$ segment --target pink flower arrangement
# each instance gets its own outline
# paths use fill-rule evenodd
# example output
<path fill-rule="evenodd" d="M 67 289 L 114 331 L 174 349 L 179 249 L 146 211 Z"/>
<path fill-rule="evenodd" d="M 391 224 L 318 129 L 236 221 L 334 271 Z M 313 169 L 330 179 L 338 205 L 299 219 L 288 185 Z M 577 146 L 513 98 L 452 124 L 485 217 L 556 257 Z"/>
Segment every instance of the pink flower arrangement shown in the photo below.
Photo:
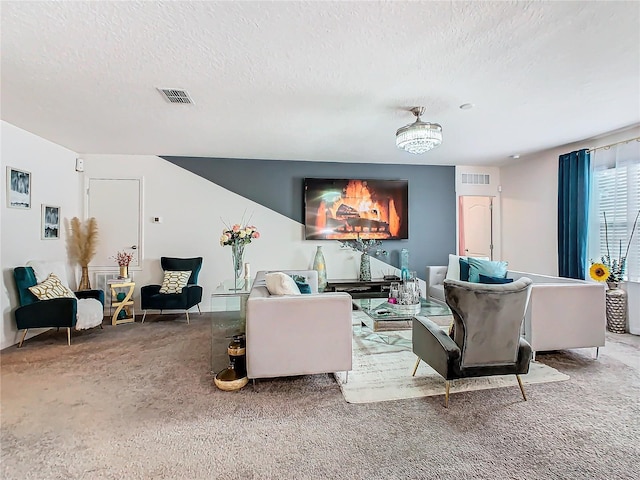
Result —
<path fill-rule="evenodd" d="M 220 239 L 220 246 L 231 245 L 238 245 L 236 244 L 245 245 L 251 243 L 252 239 L 256 239 L 260 238 L 260 234 L 257 230 L 257 227 L 251 225 L 243 226 L 239 224 L 234 224 L 233 226 L 223 229 Z"/>
<path fill-rule="evenodd" d="M 112 258 L 117 262 L 119 266 L 123 267 L 124 266 L 129 266 L 129 265 L 132 260 L 134 255 L 133 253 L 121 252 L 117 252 L 116 256 L 114 257 L 109 257 Z"/>

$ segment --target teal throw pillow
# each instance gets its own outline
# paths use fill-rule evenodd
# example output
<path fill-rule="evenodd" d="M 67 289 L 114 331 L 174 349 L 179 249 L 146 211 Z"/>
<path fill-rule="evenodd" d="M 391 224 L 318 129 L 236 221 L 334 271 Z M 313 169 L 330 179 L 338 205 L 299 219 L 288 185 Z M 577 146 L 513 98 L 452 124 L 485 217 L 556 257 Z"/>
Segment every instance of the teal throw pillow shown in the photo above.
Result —
<path fill-rule="evenodd" d="M 305 283 L 306 281 L 306 277 L 302 275 L 294 274 L 287 274 L 296 282 L 300 282 Z"/>
<path fill-rule="evenodd" d="M 512 283 L 514 280 L 510 278 L 495 277 L 483 275 L 484 274 L 480 274 L 479 277 L 479 283 L 486 284 L 503 284 Z"/>
<path fill-rule="evenodd" d="M 470 266 L 467 258 L 460 258 L 459 260 L 460 272 L 460 281 L 464 281 L 468 282 L 469 280 L 469 274 Z"/>
<path fill-rule="evenodd" d="M 479 283 L 480 281 L 479 275 L 482 274 L 486 276 L 504 278 L 506 277 L 508 262 L 484 260 L 478 258 L 468 257 L 469 267 L 469 282 L 475 283 Z"/>
<path fill-rule="evenodd" d="M 304 282 L 296 281 L 295 282 L 299 289 L 301 294 L 311 294 L 311 288 L 309 284 Z"/>

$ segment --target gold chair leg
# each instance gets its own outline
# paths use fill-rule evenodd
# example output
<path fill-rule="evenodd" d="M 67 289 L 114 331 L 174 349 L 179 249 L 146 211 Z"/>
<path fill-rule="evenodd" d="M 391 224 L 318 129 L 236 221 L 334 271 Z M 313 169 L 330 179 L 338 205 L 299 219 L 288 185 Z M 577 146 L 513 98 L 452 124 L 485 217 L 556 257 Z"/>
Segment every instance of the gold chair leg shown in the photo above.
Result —
<path fill-rule="evenodd" d="M 145 309 L 143 313 L 143 317 L 142 318 L 141 323 L 144 323 L 145 317 L 146 319 L 147 310 Z"/>
<path fill-rule="evenodd" d="M 69 347 L 71 344 L 71 328 L 69 327 L 67 327 L 68 344 Z"/>
<path fill-rule="evenodd" d="M 449 399 L 450 387 L 450 381 L 446 380 L 445 383 L 445 408 L 448 408 Z"/>
<path fill-rule="evenodd" d="M 187 324 L 190 324 L 189 313 L 187 309 L 185 312 L 186 314 Z"/>
<path fill-rule="evenodd" d="M 418 357 L 414 368 L 413 371 L 412 376 L 416 376 L 415 375 L 421 359 Z"/>
<path fill-rule="evenodd" d="M 197 304 L 197 306 L 200 316 L 202 314 L 199 304 Z"/>
<path fill-rule="evenodd" d="M 28 331 L 26 328 L 21 339 L 19 343 L 18 348 L 21 348 L 23 344 L 25 338 Z"/>
<path fill-rule="evenodd" d="M 527 399 L 526 394 L 524 389 L 523 384 L 519 375 L 516 375 L 517 380 L 524 400 L 527 401 Z"/>

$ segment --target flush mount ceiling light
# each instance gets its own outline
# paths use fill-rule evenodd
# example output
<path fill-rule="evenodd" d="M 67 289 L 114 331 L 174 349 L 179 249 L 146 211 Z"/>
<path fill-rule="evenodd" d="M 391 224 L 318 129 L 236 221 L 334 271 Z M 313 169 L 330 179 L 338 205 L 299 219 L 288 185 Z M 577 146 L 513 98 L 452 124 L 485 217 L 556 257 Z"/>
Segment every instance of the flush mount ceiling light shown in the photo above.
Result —
<path fill-rule="evenodd" d="M 422 122 L 420 117 L 425 111 L 425 107 L 415 107 L 410 110 L 416 117 L 416 121 L 398 129 L 396 133 L 396 143 L 397 147 L 413 154 L 422 154 L 438 146 L 442 143 L 442 126 L 436 123 Z"/>

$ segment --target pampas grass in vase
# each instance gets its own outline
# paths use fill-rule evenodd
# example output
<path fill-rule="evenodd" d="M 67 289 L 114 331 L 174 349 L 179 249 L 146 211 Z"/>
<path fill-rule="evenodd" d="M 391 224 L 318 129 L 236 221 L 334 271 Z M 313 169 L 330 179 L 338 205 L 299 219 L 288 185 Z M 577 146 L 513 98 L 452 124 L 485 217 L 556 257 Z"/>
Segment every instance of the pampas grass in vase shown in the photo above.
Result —
<path fill-rule="evenodd" d="M 78 287 L 79 290 L 89 290 L 91 287 L 88 272 L 88 265 L 95 255 L 97 251 L 98 235 L 98 228 L 96 219 L 92 217 L 87 220 L 86 225 L 82 225 L 81 221 L 75 216 L 70 223 L 71 235 L 70 240 L 70 251 L 72 258 L 81 266 L 82 272 L 80 283 Z"/>

